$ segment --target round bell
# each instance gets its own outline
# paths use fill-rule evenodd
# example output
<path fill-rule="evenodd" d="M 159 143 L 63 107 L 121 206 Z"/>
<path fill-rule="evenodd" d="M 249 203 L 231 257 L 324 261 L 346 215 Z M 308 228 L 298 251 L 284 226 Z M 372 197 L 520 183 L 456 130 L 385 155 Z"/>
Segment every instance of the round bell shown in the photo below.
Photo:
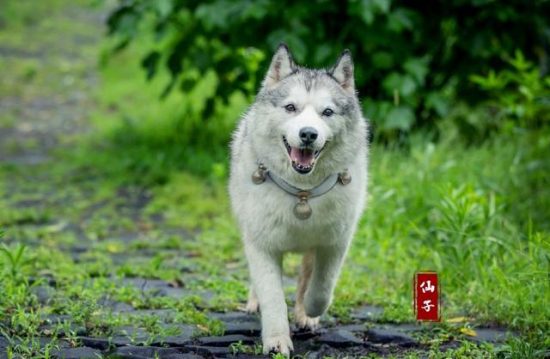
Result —
<path fill-rule="evenodd" d="M 266 171 L 265 173 L 266 168 L 262 165 L 260 165 L 257 170 L 254 171 L 252 175 L 252 179 L 253 183 L 258 184 L 265 182 L 266 178 Z"/>
<path fill-rule="evenodd" d="M 311 216 L 312 212 L 312 208 L 311 207 L 305 198 L 303 198 L 295 205 L 294 209 L 294 213 L 297 218 L 303 220 L 307 219 Z"/>
<path fill-rule="evenodd" d="M 340 173 L 338 178 L 340 182 L 342 185 L 346 185 L 350 183 L 352 179 L 347 169 Z"/>

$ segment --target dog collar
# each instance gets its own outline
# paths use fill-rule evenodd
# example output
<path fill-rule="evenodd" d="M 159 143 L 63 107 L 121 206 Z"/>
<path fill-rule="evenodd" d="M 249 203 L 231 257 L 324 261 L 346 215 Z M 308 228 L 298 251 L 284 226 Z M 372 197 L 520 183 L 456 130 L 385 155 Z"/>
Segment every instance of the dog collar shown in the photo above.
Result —
<path fill-rule="evenodd" d="M 299 198 L 299 202 L 295 206 L 293 211 L 296 217 L 303 220 L 308 219 L 312 213 L 312 209 L 308 202 L 308 199 L 321 196 L 329 191 L 338 183 L 345 185 L 349 184 L 351 181 L 351 177 L 347 169 L 342 172 L 333 174 L 324 179 L 318 186 L 310 189 L 300 189 L 290 184 L 283 179 L 267 169 L 261 162 L 252 175 L 252 181 L 256 184 L 263 184 L 268 178 L 280 188 L 289 194 Z"/>

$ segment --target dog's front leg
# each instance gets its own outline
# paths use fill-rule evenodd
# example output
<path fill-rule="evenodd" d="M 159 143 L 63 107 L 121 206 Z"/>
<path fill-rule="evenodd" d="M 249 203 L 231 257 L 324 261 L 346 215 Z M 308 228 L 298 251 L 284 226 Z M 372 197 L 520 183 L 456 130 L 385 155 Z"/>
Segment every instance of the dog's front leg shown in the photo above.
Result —
<path fill-rule="evenodd" d="M 346 247 L 320 247 L 315 250 L 315 258 L 312 275 L 304 297 L 304 304 L 305 312 L 308 316 L 313 318 L 321 316 L 329 306 L 331 302 L 333 293 L 347 249 Z"/>
<path fill-rule="evenodd" d="M 293 345 L 290 336 L 287 308 L 282 285 L 282 254 L 276 254 L 270 253 L 248 242 L 245 248 L 247 258 L 253 286 L 258 299 L 260 308 L 262 325 L 262 337 L 264 354 L 268 354 L 271 351 L 279 352 L 284 355 L 288 356 L 293 349 Z"/>

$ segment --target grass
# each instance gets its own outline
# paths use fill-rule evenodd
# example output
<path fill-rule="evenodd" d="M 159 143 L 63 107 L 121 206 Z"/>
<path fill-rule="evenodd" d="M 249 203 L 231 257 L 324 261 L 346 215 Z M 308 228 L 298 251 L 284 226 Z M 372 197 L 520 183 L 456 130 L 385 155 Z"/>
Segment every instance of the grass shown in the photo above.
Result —
<path fill-rule="evenodd" d="M 47 331 L 62 331 L 76 345 L 75 325 L 85 328 L 89 335 L 112 336 L 117 327 L 133 323 L 144 327 L 153 339 L 174 333 L 159 325 L 158 317 L 139 318 L 114 314 L 94 304 L 104 297 L 145 309 L 175 308 L 173 323 L 193 323 L 199 332 L 223 333 L 223 325 L 207 317 L 207 311 L 235 309 L 245 301 L 248 276 L 236 225 L 230 213 L 226 190 L 227 154 L 222 134 L 208 149 L 196 146 L 204 140 L 191 140 L 186 115 L 192 116 L 185 98 L 175 93 L 164 102 L 156 101 L 163 80 L 147 84 L 136 60 L 141 49 L 132 47 L 99 67 L 100 85 L 87 109 L 94 122 L 91 133 L 62 137 L 61 145 L 50 161 L 32 166 L 0 164 L 0 237 L 3 242 L 0 254 L 0 331 L 12 341 L 8 354 L 48 358 L 59 343 L 54 338 L 47 347 L 39 345 L 39 338 L 45 335 L 44 318 L 49 315 L 71 315 L 73 321 L 57 323 Z M 412 321 L 412 277 L 415 271 L 433 269 L 439 272 L 443 287 L 443 323 L 428 327 L 424 343 L 430 346 L 429 357 L 542 357 L 547 354 L 550 311 L 550 284 L 548 280 L 550 253 L 549 130 L 502 134 L 479 146 L 467 146 L 444 123 L 445 135 L 435 144 L 421 132 L 412 138 L 409 149 L 371 146 L 369 203 L 345 265 L 330 313 L 344 323 L 355 306 L 366 303 L 384 306 L 383 322 Z M 26 99 L 49 93 L 48 69 L 56 76 L 75 76 L 76 88 L 82 88 L 87 62 L 67 63 L 64 70 L 56 70 L 55 61 L 30 59 L 0 59 L 13 70 L 3 75 L 12 86 L 0 85 L 0 96 L 19 96 Z M 501 325 L 517 331 L 520 336 L 500 348 L 463 341 L 460 347 L 440 354 L 438 347 L 450 336 L 464 339 L 476 325 Z M 132 287 L 115 285 L 113 280 L 134 277 L 158 278 L 177 283 L 183 279 L 185 287 L 198 295 L 179 300 L 150 296 Z M 32 11 L 18 2 L 8 2 L 10 11 L 0 38 L 14 48 L 23 44 L 20 34 Z M 222 132 L 234 126 L 247 99 L 237 97 L 221 116 L 228 116 Z M 39 302 L 36 290 L 48 281 L 55 282 L 56 294 L 47 304 Z M 54 26 L 54 20 L 43 20 L 56 31 L 39 35 L 54 40 L 57 31 L 83 29 L 72 21 Z M 16 110 L 0 115 L 1 128 L 17 127 L 20 114 Z M 296 276 L 300 259 L 295 254 L 285 259 L 285 275 Z M 66 250 L 84 244 L 89 250 L 76 261 Z M 235 344 L 233 350 L 254 353 L 259 349 Z M 65 2 L 57 1 L 50 11 L 62 11 Z M 130 243 L 122 239 L 129 233 L 138 234 Z M 203 292 L 213 293 L 209 301 L 199 296 Z M 412 351 L 403 355 L 412 358 L 423 356 Z M 444 321 L 460 317 L 456 325 Z M 85 50 L 93 55 L 97 47 Z M 126 255 L 121 263 L 115 258 Z"/>

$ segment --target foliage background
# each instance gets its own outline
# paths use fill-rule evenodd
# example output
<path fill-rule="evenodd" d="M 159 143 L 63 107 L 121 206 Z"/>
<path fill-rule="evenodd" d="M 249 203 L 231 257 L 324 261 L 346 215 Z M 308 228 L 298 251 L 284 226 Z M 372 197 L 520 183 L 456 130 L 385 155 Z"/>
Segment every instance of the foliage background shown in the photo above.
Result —
<path fill-rule="evenodd" d="M 315 1 L 234 1 L 132 0 L 122 2 L 109 19 L 110 32 L 119 39 L 115 49 L 120 49 L 146 32 L 153 40 L 141 62 L 149 78 L 154 77 L 160 67 L 168 70 L 170 77 L 163 92 L 180 91 L 193 98 L 193 105 L 188 111 L 206 121 L 217 121 L 215 139 L 223 142 L 228 139 L 222 116 L 215 116 L 217 109 L 243 96 L 249 100 L 255 92 L 273 51 L 280 42 L 288 43 L 298 63 L 313 67 L 329 67 L 344 48 L 352 50 L 356 64 L 356 81 L 366 115 L 372 120 L 378 139 L 393 141 L 416 128 L 423 127 L 436 131 L 439 119 L 452 116 L 467 139 L 485 138 L 502 121 L 483 121 L 463 110 L 463 105 L 477 105 L 489 97 L 478 81 L 470 81 L 472 75 L 485 75 L 507 69 L 520 56 L 535 65 L 533 72 L 547 74 L 550 31 L 546 16 L 550 11 L 549 1 L 525 1 L 457 0 L 441 2 L 414 2 L 385 0 Z M 190 127 L 195 141 L 202 141 L 203 123 Z M 535 89 L 534 93 L 524 93 L 533 101 L 542 101 L 540 89 Z M 538 121 L 548 121 L 548 111 L 541 111 Z M 517 85 L 509 82 L 491 87 L 500 89 Z M 519 116 L 533 117 L 531 113 L 523 113 Z M 547 92 L 544 108 L 548 109 Z"/>

